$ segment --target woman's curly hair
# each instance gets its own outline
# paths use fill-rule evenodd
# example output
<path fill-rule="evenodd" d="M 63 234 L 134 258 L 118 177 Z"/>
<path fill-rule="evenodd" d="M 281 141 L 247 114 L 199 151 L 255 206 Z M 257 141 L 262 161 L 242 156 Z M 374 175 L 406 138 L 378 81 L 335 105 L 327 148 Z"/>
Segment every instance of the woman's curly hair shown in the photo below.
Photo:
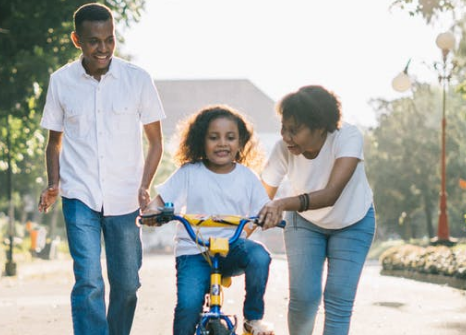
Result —
<path fill-rule="evenodd" d="M 278 113 L 283 119 L 287 119 L 293 117 L 297 123 L 304 124 L 310 129 L 325 128 L 330 134 L 341 127 L 341 104 L 339 98 L 332 92 L 321 86 L 315 85 L 301 87 L 297 92 L 290 93 L 283 97 L 276 107 Z"/>
<path fill-rule="evenodd" d="M 203 108 L 199 111 L 178 124 L 180 137 L 179 144 L 174 156 L 175 163 L 180 166 L 189 163 L 201 162 L 206 160 L 205 145 L 206 137 L 209 125 L 214 120 L 221 118 L 225 118 L 233 121 L 238 125 L 239 141 L 239 150 L 235 158 L 235 161 L 256 170 L 260 169 L 264 157 L 262 152 L 259 148 L 257 139 L 255 137 L 252 125 L 240 112 L 229 106 L 225 105 L 211 105 Z"/>

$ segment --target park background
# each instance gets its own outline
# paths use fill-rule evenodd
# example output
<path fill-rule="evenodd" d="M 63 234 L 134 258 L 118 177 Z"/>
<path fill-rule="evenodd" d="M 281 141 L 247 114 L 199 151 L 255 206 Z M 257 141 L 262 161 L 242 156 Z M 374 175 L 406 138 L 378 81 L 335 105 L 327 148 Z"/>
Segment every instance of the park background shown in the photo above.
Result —
<path fill-rule="evenodd" d="M 466 236 L 466 134 L 466 88 L 465 1 L 406 0 L 362 1 L 204 1 L 132 0 L 128 1 L 102 1 L 115 11 L 119 43 L 117 54 L 148 69 L 155 79 L 166 82 L 180 80 L 248 80 L 275 103 L 285 94 L 307 84 L 321 84 L 333 90 L 341 97 L 345 119 L 358 125 L 365 135 L 365 166 L 374 194 L 378 226 L 375 247 L 400 243 L 428 244 L 436 236 L 439 209 L 442 103 L 446 97 L 447 132 L 446 143 L 446 186 L 448 201 L 449 234 L 459 239 L 459 246 Z M 47 184 L 44 159 L 47 134 L 39 125 L 50 73 L 79 56 L 79 51 L 73 47 L 69 35 L 72 30 L 72 14 L 84 1 L 0 1 L 0 232 L 4 252 L 0 253 L 1 264 L 14 257 L 19 260 L 31 251 L 31 232 L 41 231 L 44 244 L 50 246 L 53 240 L 66 252 L 65 233 L 59 202 L 47 216 L 36 211 L 39 193 Z M 445 91 L 437 78 L 443 64 L 441 52 L 434 43 L 437 34 L 447 30 L 454 34 L 456 42 L 446 61 L 450 77 Z M 391 86 L 392 79 L 404 69 L 411 78 L 413 87 L 405 93 L 396 92 Z M 168 149 L 153 184 L 163 181 L 174 169 Z M 270 118 L 274 117 L 271 105 Z"/>

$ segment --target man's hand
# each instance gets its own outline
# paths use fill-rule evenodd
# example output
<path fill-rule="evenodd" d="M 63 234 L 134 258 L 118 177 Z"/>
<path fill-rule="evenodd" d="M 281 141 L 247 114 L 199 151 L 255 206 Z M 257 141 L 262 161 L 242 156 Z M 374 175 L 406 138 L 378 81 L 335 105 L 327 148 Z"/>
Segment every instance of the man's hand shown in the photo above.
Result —
<path fill-rule="evenodd" d="M 39 212 L 47 213 L 50 207 L 55 203 L 59 193 L 59 190 L 58 185 L 53 185 L 46 188 L 48 189 L 43 190 L 40 196 L 38 207 Z"/>
<path fill-rule="evenodd" d="M 151 200 L 151 197 L 148 188 L 140 187 L 138 193 L 138 199 L 141 212 L 143 212 L 145 211 L 147 206 Z"/>

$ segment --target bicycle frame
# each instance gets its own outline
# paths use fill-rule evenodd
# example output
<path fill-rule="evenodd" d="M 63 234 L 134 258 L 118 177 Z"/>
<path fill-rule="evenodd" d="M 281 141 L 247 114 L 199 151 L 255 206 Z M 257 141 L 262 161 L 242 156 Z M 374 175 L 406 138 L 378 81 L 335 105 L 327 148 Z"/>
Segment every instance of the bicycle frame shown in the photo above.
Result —
<path fill-rule="evenodd" d="M 239 239 L 246 224 L 253 222 L 259 225 L 258 217 L 244 217 L 228 215 L 216 216 L 194 215 L 184 215 L 182 216 L 174 214 L 173 204 L 169 203 L 163 207 L 159 208 L 160 214 L 141 216 L 155 218 L 158 226 L 168 223 L 171 221 L 177 221 L 181 222 L 192 240 L 209 251 L 212 264 L 210 279 L 209 303 L 209 311 L 201 313 L 201 318 L 196 329 L 196 335 L 219 335 L 223 334 L 230 335 L 236 335 L 235 331 L 237 326 L 236 316 L 233 316 L 234 320 L 233 322 L 230 316 L 224 314 L 221 309 L 222 305 L 222 276 L 219 269 L 219 258 L 228 254 L 230 246 Z M 210 237 L 208 241 L 198 237 L 192 226 L 199 227 L 236 227 L 234 234 L 228 239 Z M 219 325 L 223 330 L 218 331 L 209 330 L 209 324 L 211 321 L 218 322 L 224 321 L 226 329 Z M 285 223 L 283 220 L 279 227 L 284 227 Z M 141 218 L 139 221 L 142 224 Z"/>

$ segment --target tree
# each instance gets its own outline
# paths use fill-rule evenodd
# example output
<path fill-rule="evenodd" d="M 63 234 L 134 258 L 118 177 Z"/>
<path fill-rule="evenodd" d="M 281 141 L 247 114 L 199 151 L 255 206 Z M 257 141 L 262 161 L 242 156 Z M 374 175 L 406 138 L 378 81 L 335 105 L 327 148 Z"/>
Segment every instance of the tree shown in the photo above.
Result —
<path fill-rule="evenodd" d="M 2 155 L 0 157 L 0 183 L 11 187 L 0 187 L 0 211 L 5 210 L 9 198 L 21 202 L 28 193 L 36 200 L 38 192 L 44 187 L 44 165 L 43 161 L 45 140 L 43 131 L 39 126 L 40 116 L 44 101 L 47 84 L 51 73 L 77 56 L 79 51 L 71 44 L 70 34 L 73 29 L 72 17 L 75 10 L 87 1 L 52 1 L 0 0 L 0 72 L 0 81 L 2 85 L 0 92 L 0 147 Z M 117 26 L 128 25 L 138 20 L 145 4 L 145 0 L 109 0 L 103 2 L 113 10 Z"/>
<path fill-rule="evenodd" d="M 413 96 L 390 101 L 377 100 L 372 103 L 378 114 L 379 125 L 369 131 L 366 137 L 366 162 L 367 172 L 373 188 L 380 230 L 384 234 L 395 233 L 407 239 L 417 237 L 433 237 L 437 221 L 440 178 L 440 145 L 441 91 L 433 90 L 428 84 L 416 84 L 413 90 Z M 461 202 L 464 198 L 457 182 L 466 169 L 466 159 L 458 150 L 466 146 L 464 131 L 466 124 L 466 113 L 460 97 L 452 92 L 448 95 L 449 107 L 449 121 L 447 143 L 447 175 L 448 209 L 452 232 L 458 237 L 462 232 L 463 222 L 461 218 L 464 208 Z"/>

